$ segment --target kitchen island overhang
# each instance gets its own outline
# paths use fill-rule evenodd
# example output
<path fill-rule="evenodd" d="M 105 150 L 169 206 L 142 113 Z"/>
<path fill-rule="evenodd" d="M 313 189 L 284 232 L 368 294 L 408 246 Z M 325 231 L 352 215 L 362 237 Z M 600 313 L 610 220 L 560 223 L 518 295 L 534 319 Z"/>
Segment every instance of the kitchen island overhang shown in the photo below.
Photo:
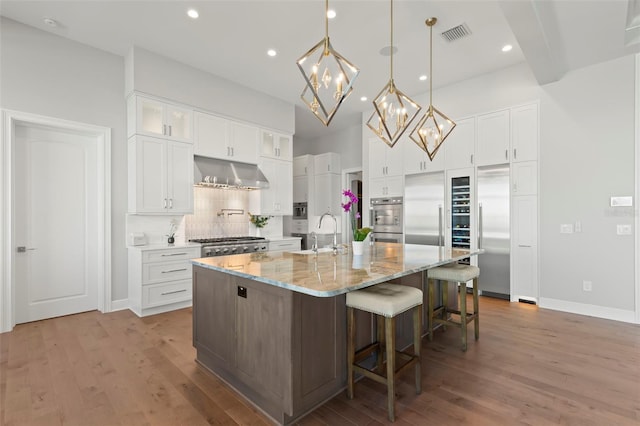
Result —
<path fill-rule="evenodd" d="M 309 255 L 283 252 L 245 254 L 193 260 L 193 341 L 199 363 L 229 384 L 280 425 L 294 422 L 344 389 L 346 385 L 346 317 L 345 296 L 347 292 L 422 272 L 433 267 L 457 261 L 483 252 L 431 246 L 405 245 L 389 243 L 375 243 L 363 256 L 355 257 L 350 253 L 334 255 L 330 252 Z M 364 328 L 357 330 L 363 347 L 374 338 L 372 321 L 358 321 Z"/>

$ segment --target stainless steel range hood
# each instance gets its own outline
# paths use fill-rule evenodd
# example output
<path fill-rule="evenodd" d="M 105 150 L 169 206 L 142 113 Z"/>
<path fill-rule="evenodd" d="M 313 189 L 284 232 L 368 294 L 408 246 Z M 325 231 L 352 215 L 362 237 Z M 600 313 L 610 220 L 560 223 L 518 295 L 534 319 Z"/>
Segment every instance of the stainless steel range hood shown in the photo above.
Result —
<path fill-rule="evenodd" d="M 194 156 L 195 165 L 194 169 L 195 185 L 218 188 L 247 189 L 245 190 L 264 189 L 269 188 L 269 183 L 264 175 L 260 170 L 257 165 L 210 158 L 199 156 Z"/>

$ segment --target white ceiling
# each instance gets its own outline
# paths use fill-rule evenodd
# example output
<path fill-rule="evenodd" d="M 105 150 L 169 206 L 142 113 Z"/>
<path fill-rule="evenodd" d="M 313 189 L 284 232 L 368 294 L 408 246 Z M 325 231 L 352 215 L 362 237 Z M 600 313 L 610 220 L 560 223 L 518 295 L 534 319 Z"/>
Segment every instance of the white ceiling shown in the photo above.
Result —
<path fill-rule="evenodd" d="M 337 17 L 329 22 L 329 33 L 333 47 L 361 70 L 352 94 L 343 104 L 329 128 L 325 128 L 303 105 L 299 98 L 305 83 L 296 66 L 296 60 L 324 37 L 324 0 L 142 1 L 91 0 L 79 1 L 29 1 L 1 0 L 0 14 L 16 21 L 122 56 L 134 45 L 171 58 L 297 105 L 296 112 L 296 136 L 312 137 L 360 120 L 361 111 L 371 111 L 371 101 L 389 80 L 389 57 L 379 54 L 380 49 L 390 44 L 389 0 L 331 0 L 328 5 L 337 12 Z M 428 1 L 394 0 L 394 44 L 399 50 L 394 56 L 394 79 L 398 88 L 411 97 L 428 91 L 428 83 L 417 79 L 428 70 L 428 30 L 424 23 L 426 18 L 436 16 L 439 22 L 434 28 L 434 89 L 526 61 L 541 84 L 557 80 L 568 71 L 637 51 L 637 46 L 624 47 L 627 0 L 509 0 L 505 1 L 467 0 Z M 463 23 L 472 31 L 470 37 L 449 43 L 439 36 L 441 32 Z M 197 9 L 201 15 L 196 21 L 186 17 L 186 10 L 191 7 Z M 57 28 L 48 27 L 42 20 L 48 17 L 60 23 Z M 268 48 L 275 48 L 279 53 L 274 59 L 265 55 Z M 503 53 L 500 48 L 507 43 L 514 45 L 512 52 Z M 367 96 L 369 101 L 361 103 L 360 96 Z"/>

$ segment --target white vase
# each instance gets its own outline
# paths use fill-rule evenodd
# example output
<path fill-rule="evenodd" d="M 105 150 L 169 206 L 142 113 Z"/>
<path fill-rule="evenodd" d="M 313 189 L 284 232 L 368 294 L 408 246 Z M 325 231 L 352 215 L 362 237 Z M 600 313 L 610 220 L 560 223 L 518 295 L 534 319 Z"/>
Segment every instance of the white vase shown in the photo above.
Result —
<path fill-rule="evenodd" d="M 256 227 L 255 235 L 256 237 L 260 237 L 261 235 L 260 228 Z"/>
<path fill-rule="evenodd" d="M 365 241 L 352 241 L 352 245 L 353 253 L 354 256 L 359 256 L 363 255 Z"/>

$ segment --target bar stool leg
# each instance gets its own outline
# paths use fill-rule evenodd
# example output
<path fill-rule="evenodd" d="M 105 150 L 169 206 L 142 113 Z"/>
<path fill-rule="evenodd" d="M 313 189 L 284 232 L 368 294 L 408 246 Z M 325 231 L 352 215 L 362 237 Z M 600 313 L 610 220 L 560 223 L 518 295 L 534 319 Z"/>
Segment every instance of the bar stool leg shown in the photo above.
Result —
<path fill-rule="evenodd" d="M 418 305 L 414 310 L 413 314 L 414 332 L 414 355 L 419 359 L 415 366 L 415 372 L 416 394 L 420 394 L 422 389 L 421 388 L 421 341 L 422 307 Z"/>
<path fill-rule="evenodd" d="M 478 291 L 477 278 L 474 278 L 473 283 L 473 296 L 474 312 L 475 316 L 474 320 L 474 324 L 475 340 L 479 340 L 479 308 Z"/>
<path fill-rule="evenodd" d="M 347 345 L 348 358 L 347 362 L 348 370 L 348 386 L 347 395 L 348 399 L 354 399 L 354 372 L 353 365 L 355 357 L 355 312 L 353 307 L 347 307 L 347 326 L 348 330 Z"/>
<path fill-rule="evenodd" d="M 385 326 L 387 363 L 386 374 L 388 394 L 388 418 L 392 423 L 395 419 L 395 348 L 392 342 L 395 342 L 395 318 L 385 318 Z"/>
<path fill-rule="evenodd" d="M 460 285 L 459 289 L 460 297 L 460 316 L 461 324 L 462 346 L 462 350 L 465 351 L 467 350 L 467 323 L 466 319 L 467 314 L 466 289 L 466 283 L 459 283 Z M 458 285 L 456 282 L 456 286 Z"/>
<path fill-rule="evenodd" d="M 448 282 L 446 281 L 440 281 L 441 285 L 443 308 L 441 315 L 441 316 L 443 320 L 447 320 L 448 318 Z M 442 323 L 442 328 L 445 332 L 447 328 L 446 324 Z"/>
<path fill-rule="evenodd" d="M 376 354 L 376 367 L 378 372 L 381 372 L 384 363 L 386 347 L 385 330 L 385 318 L 382 316 L 373 314 L 375 318 L 376 324 L 376 330 L 378 346 Z"/>
<path fill-rule="evenodd" d="M 433 340 L 433 322 L 434 300 L 434 279 L 428 279 L 428 315 L 427 320 L 428 338 L 429 342 Z"/>

